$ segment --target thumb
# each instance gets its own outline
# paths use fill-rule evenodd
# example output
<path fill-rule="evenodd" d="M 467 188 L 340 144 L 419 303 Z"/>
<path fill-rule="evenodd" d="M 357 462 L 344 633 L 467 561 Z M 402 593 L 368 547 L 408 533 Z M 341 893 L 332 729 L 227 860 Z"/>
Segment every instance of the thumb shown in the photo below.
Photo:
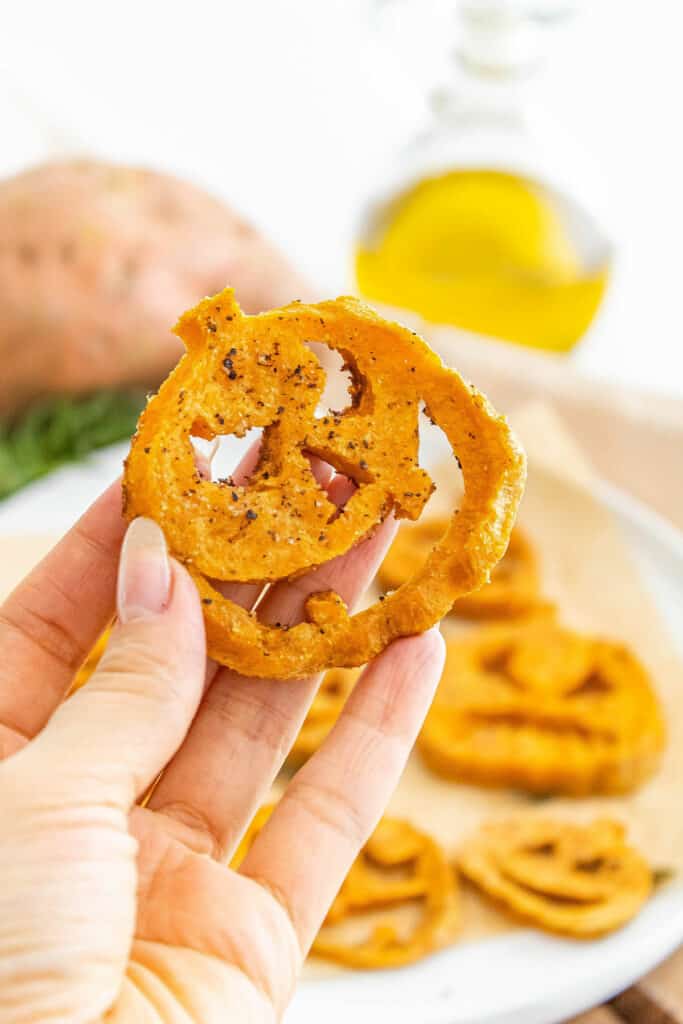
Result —
<path fill-rule="evenodd" d="M 88 684 L 57 710 L 45 729 L 24 753 L 37 759 L 62 790 L 73 783 L 81 797 L 110 801 L 127 809 L 144 792 L 181 744 L 201 698 L 206 667 L 204 629 L 198 593 L 187 571 L 168 556 L 163 531 L 151 520 L 139 517 L 130 524 L 122 546 L 118 579 L 118 620 L 99 665 Z"/>

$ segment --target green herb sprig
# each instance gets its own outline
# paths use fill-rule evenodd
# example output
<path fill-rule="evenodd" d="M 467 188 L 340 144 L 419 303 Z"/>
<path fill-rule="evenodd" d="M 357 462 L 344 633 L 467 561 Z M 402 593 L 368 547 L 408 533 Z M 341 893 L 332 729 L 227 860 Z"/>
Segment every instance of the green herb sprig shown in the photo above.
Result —
<path fill-rule="evenodd" d="M 145 402 L 145 393 L 139 390 L 133 391 L 104 390 L 84 396 L 74 397 L 59 397 L 43 401 L 31 407 L 18 418 L 10 422 L 0 420 L 0 501 L 35 480 L 63 464 L 79 460 L 91 452 L 131 436 L 135 429 L 137 418 Z"/>

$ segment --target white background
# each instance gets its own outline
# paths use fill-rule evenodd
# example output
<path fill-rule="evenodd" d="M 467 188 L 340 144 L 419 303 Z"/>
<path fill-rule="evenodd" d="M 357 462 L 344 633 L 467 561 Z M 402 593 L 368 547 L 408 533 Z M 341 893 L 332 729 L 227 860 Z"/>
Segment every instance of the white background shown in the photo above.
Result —
<path fill-rule="evenodd" d="M 450 0 L 377 0 L 196 0 L 180 3 L 156 1 L 27 0 L 3 4 L 0 26 L 0 173 L 56 153 L 89 152 L 184 173 L 226 197 L 276 239 L 309 275 L 331 293 L 349 289 L 349 246 L 354 219 L 377 166 L 421 118 L 426 87 L 447 77 L 446 53 L 455 38 Z M 574 359 L 588 371 L 683 396 L 682 330 L 683 149 L 680 144 L 683 79 L 681 4 L 676 0 L 585 0 L 555 49 L 538 92 L 563 135 L 576 138 L 597 163 L 609 196 L 618 255 L 612 287 L 600 318 Z"/>

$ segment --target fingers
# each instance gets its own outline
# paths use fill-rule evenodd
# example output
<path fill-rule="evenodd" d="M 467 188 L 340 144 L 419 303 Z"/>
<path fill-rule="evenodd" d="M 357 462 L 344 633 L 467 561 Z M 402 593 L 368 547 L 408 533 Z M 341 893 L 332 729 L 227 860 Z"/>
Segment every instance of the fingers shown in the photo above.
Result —
<path fill-rule="evenodd" d="M 289 682 L 243 678 L 225 669 L 219 672 L 208 691 L 183 747 L 166 771 L 149 805 L 207 833 L 216 858 L 229 858 L 257 807 L 263 801 L 299 730 L 319 682 L 319 678 Z M 395 533 L 395 524 L 392 518 L 382 523 L 373 535 L 342 556 L 299 579 L 290 589 L 279 584 L 264 598 L 262 615 L 269 621 L 295 622 L 301 616 L 306 595 L 316 590 L 334 588 L 352 608 L 372 580 Z M 348 481 L 334 479 L 329 493 L 339 499 L 341 490 L 348 487 Z"/>
<path fill-rule="evenodd" d="M 38 738 L 16 757 L 29 759 L 42 786 L 127 808 L 151 782 L 180 745 L 200 700 L 205 670 L 205 642 L 201 607 L 195 586 L 186 571 L 168 557 L 162 531 L 149 519 L 136 519 L 129 528 L 123 545 L 118 582 L 118 621 L 100 665 L 87 686 L 59 708 Z"/>
<path fill-rule="evenodd" d="M 304 957 L 355 857 L 375 827 L 399 779 L 442 672 L 445 646 L 436 628 L 423 635 L 396 641 L 367 669 L 353 691 L 345 709 L 325 743 L 295 776 L 284 796 L 243 862 L 241 872 L 265 885 L 288 909 Z"/>
<path fill-rule="evenodd" d="M 12 593 L 0 610 L 0 760 L 18 749 L 41 729 L 66 693 L 76 671 L 114 613 L 116 571 L 120 544 L 126 527 L 121 515 L 121 493 L 120 482 L 110 486 L 56 546 Z"/>

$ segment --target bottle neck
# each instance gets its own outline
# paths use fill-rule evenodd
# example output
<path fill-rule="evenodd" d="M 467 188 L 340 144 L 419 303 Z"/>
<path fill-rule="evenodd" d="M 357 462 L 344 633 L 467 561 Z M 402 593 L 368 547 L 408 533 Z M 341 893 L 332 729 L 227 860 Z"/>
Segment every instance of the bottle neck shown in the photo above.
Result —
<path fill-rule="evenodd" d="M 459 0 L 457 7 L 458 38 L 455 54 L 457 65 L 461 73 L 481 82 L 503 82 L 507 84 L 530 76 L 540 66 L 543 54 L 542 30 L 523 4 L 514 0 Z"/>
<path fill-rule="evenodd" d="M 463 115 L 463 111 L 475 109 L 484 115 L 519 111 L 526 104 L 545 63 L 548 47 L 549 27 L 557 23 L 568 10 L 567 0 L 456 0 L 457 31 L 456 44 L 452 52 L 453 66 L 450 80 L 431 94 L 430 104 L 438 118 Z"/>

